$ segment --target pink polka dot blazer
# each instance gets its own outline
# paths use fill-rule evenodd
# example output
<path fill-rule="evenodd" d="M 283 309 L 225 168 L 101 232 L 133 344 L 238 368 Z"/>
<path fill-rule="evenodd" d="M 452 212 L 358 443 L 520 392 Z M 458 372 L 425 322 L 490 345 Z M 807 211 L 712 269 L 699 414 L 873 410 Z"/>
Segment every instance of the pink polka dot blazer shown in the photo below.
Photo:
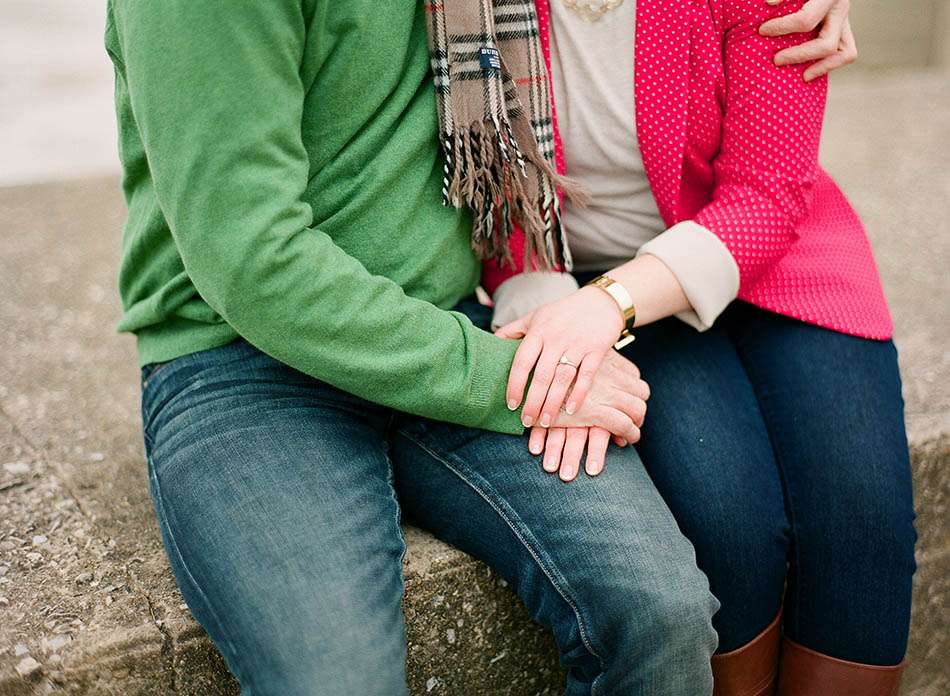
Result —
<path fill-rule="evenodd" d="M 770 311 L 841 332 L 874 339 L 891 338 L 892 322 L 863 225 L 839 188 L 817 163 L 827 86 L 824 78 L 807 83 L 802 80 L 803 66 L 776 67 L 771 59 L 780 48 L 802 42 L 803 35 L 769 39 L 758 34 L 758 26 L 768 18 L 797 10 L 805 0 L 794 0 L 773 9 L 762 0 L 637 0 L 634 85 L 638 139 L 653 194 L 667 226 L 690 218 L 715 233 L 733 254 L 741 274 L 738 298 Z M 485 263 L 483 286 L 491 293 L 506 278 L 523 271 L 523 238 L 516 234 L 511 241 L 516 268 Z M 542 44 L 549 68 L 549 0 L 536 0 Z M 564 172 L 563 150 L 555 119 L 556 162 Z"/>

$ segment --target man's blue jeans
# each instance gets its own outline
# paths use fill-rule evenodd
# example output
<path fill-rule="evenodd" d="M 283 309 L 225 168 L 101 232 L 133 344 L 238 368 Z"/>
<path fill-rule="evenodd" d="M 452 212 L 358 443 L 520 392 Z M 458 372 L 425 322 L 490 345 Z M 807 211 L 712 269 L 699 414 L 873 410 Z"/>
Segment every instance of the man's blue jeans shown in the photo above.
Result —
<path fill-rule="evenodd" d="M 247 696 L 364 696 L 405 694 L 405 637 L 401 609 L 403 540 L 399 524 L 401 508 L 436 535 L 486 561 L 512 584 L 536 620 L 553 630 L 568 677 L 567 694 L 703 696 L 712 692 L 710 660 L 717 641 L 710 621 L 718 606 L 688 544 L 632 449 L 611 448 L 603 475 L 565 484 L 541 471 L 538 459 L 527 453 L 527 439 L 409 417 L 349 395 L 285 366 L 241 340 L 225 346 L 143 368 L 143 415 L 151 492 L 171 566 L 189 607 L 215 642 Z M 487 325 L 488 312 L 471 302 L 462 308 Z"/>

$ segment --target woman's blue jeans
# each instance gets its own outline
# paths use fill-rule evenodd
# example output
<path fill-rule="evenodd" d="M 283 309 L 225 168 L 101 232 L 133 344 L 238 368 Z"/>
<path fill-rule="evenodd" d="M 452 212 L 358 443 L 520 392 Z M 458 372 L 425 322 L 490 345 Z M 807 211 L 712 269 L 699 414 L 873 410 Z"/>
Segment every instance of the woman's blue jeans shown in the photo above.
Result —
<path fill-rule="evenodd" d="M 714 620 L 723 653 L 742 646 L 764 629 L 775 617 L 784 601 L 784 632 L 790 639 L 822 653 L 860 663 L 891 665 L 902 661 L 907 645 L 916 534 L 900 379 L 894 343 L 866 340 L 830 331 L 734 302 L 708 332 L 699 333 L 673 318 L 637 330 L 637 340 L 623 352 L 639 366 L 653 393 L 637 451 L 690 541 L 722 607 Z"/>
<path fill-rule="evenodd" d="M 188 605 L 219 648 L 246 696 L 386 696 L 406 693 L 404 624 L 399 604 L 403 594 L 401 510 L 440 537 L 486 561 L 512 584 L 536 620 L 553 630 L 567 674 L 567 694 L 701 696 L 712 691 L 710 658 L 717 644 L 710 620 L 718 607 L 691 549 L 632 448 L 610 450 L 603 475 L 566 484 L 540 470 L 539 461 L 527 452 L 527 438 L 492 433 L 407 416 L 357 398 L 294 370 L 239 341 L 142 369 L 143 414 L 151 493 L 171 566 Z M 460 308 L 487 326 L 488 311 L 471 302 Z"/>

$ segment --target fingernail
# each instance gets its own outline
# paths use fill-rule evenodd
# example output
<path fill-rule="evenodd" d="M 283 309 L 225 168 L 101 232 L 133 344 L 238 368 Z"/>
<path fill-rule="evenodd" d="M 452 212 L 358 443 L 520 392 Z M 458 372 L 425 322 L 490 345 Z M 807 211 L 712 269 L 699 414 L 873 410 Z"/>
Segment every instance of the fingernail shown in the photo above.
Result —
<path fill-rule="evenodd" d="M 518 403 L 517 401 L 513 399 L 509 399 L 507 403 L 508 408 L 513 411 L 517 409 Z"/>
<path fill-rule="evenodd" d="M 544 470 L 548 472 L 554 472 L 556 469 L 556 462 L 549 460 L 545 460 L 543 464 Z"/>
<path fill-rule="evenodd" d="M 595 476 L 599 474 L 601 466 L 597 461 L 593 463 L 589 463 L 587 469 L 589 476 Z"/>
<path fill-rule="evenodd" d="M 569 401 L 565 409 L 566 413 L 569 415 L 573 415 L 576 409 L 576 402 L 572 401 Z"/>
<path fill-rule="evenodd" d="M 534 422 L 534 420 L 532 417 L 524 415 L 522 419 L 522 424 L 523 422 L 524 427 L 528 428 L 532 426 Z"/>
<path fill-rule="evenodd" d="M 547 413 L 541 416 L 539 423 L 540 426 L 545 428 L 549 427 L 551 423 L 551 418 Z"/>
<path fill-rule="evenodd" d="M 628 444 L 626 439 L 624 438 L 620 438 L 619 442 L 621 447 L 625 447 Z"/>
<path fill-rule="evenodd" d="M 536 444 L 531 444 L 529 448 L 529 449 L 532 454 L 536 455 L 541 453 L 541 449 L 540 445 Z"/>

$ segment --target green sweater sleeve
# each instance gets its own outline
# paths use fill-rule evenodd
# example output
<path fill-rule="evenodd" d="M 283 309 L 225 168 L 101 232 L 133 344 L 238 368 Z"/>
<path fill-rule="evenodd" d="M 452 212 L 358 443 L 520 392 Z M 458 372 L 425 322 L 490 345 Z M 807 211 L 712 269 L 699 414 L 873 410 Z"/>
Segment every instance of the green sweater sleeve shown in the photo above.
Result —
<path fill-rule="evenodd" d="M 286 364 L 348 392 L 409 413 L 512 434 L 523 432 L 518 414 L 506 409 L 503 390 L 517 343 L 501 340 L 473 326 L 468 318 L 406 295 L 395 282 L 371 273 L 313 224 L 313 212 L 301 197 L 309 176 L 309 160 L 300 135 L 304 90 L 300 75 L 306 28 L 300 0 L 269 0 L 257 2 L 209 0 L 115 1 L 116 26 L 123 38 L 121 60 L 133 115 L 144 146 L 156 196 L 188 274 L 203 299 L 249 342 Z"/>

